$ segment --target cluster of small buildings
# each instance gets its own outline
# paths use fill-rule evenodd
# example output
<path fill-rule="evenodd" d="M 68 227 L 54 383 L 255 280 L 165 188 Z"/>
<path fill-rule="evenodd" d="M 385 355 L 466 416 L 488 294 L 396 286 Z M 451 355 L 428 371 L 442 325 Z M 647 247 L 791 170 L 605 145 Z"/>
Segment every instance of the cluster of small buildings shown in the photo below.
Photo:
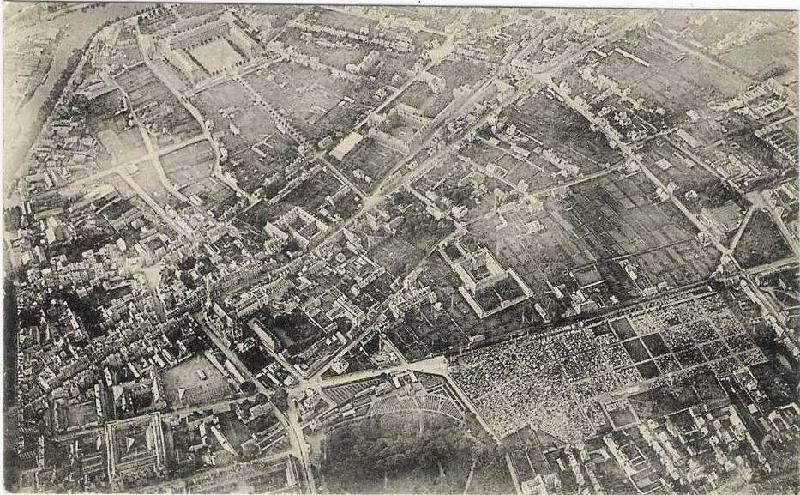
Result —
<path fill-rule="evenodd" d="M 181 312 L 165 311 L 184 302 L 165 298 L 168 279 L 154 281 L 147 268 L 159 263 L 177 263 L 193 250 L 159 229 L 160 219 L 135 199 L 123 197 L 112 185 L 62 185 L 56 174 L 58 168 L 35 153 L 61 157 L 63 152 L 39 146 L 31 158 L 33 167 L 21 184 L 24 202 L 8 211 L 13 223 L 7 226 L 12 266 L 17 276 L 16 286 L 19 327 L 16 342 L 18 359 L 14 386 L 20 414 L 16 419 L 21 432 L 16 448 L 24 474 L 36 486 L 57 486 L 87 489 L 94 487 L 123 487 L 165 477 L 170 469 L 163 422 L 158 415 L 176 407 L 169 384 L 164 382 L 164 374 L 210 346 L 197 323 Z M 47 145 L 49 139 L 68 144 L 74 152 L 81 146 L 97 146 L 91 138 L 83 138 L 81 124 L 65 119 L 49 123 L 39 143 Z M 206 279 L 220 255 L 209 247 L 213 260 L 208 259 L 204 270 L 186 269 L 196 277 L 184 276 L 185 300 L 197 297 L 195 288 L 206 289 Z M 197 237 L 211 244 L 225 234 L 200 213 L 187 215 L 188 221 L 202 233 Z M 215 357 L 218 366 L 235 391 L 242 382 Z M 188 400 L 185 389 L 176 393 Z"/>
<path fill-rule="evenodd" d="M 363 326 L 376 318 L 385 307 L 391 284 L 384 269 L 376 264 L 357 246 L 344 240 L 310 253 L 285 266 L 286 270 L 264 274 L 261 281 L 225 299 L 222 305 L 214 305 L 214 315 L 209 316 L 229 346 L 244 354 L 254 345 L 283 360 L 292 367 L 291 372 L 306 375 L 326 362 L 335 351 L 350 342 L 365 330 Z M 268 386 L 278 385 L 287 379 L 274 362 L 266 361 L 260 365 L 265 368 L 251 370 L 258 377 L 263 375 Z"/>
<path fill-rule="evenodd" d="M 588 490 L 599 492 L 622 489 L 637 493 L 684 491 L 699 493 L 761 482 L 773 472 L 772 462 L 781 463 L 780 457 L 790 452 L 800 438 L 798 407 L 794 402 L 775 408 L 759 420 L 760 425 L 753 424 L 747 417 L 755 411 L 748 411 L 725 400 L 688 407 L 676 412 L 657 413 L 651 417 L 635 420 L 633 424 L 594 436 L 582 442 L 512 453 L 512 458 L 522 478 L 531 477 L 522 482 L 523 493 L 541 493 L 540 488 L 551 491 L 555 489 Z"/>
<path fill-rule="evenodd" d="M 773 159 L 779 166 L 776 174 L 775 167 L 767 167 L 749 160 L 744 163 L 732 155 L 721 157 L 716 164 L 718 171 L 738 186 L 747 189 L 754 183 L 766 178 L 783 177 L 786 170 L 796 169 L 798 142 L 795 127 L 797 108 L 797 98 L 795 93 L 785 85 L 773 78 L 769 78 L 730 100 L 712 104 L 709 108 L 724 115 L 735 114 L 745 122 L 752 130 L 752 135 L 772 152 Z"/>
<path fill-rule="evenodd" d="M 399 52 L 408 52 L 413 49 L 413 45 L 412 41 L 409 37 L 397 32 L 389 33 L 379 29 L 371 31 L 367 23 L 359 27 L 358 32 L 350 31 L 317 22 L 318 13 L 313 12 L 306 14 L 302 14 L 288 23 L 287 26 L 305 31 L 324 34 L 336 38 L 342 38 L 381 47 L 383 49 L 388 49 Z"/>

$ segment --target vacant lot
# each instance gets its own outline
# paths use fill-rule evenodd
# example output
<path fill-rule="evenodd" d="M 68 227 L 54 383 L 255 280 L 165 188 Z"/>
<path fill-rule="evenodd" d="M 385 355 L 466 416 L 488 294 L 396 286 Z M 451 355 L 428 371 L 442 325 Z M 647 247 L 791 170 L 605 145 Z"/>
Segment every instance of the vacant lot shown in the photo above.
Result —
<path fill-rule="evenodd" d="M 743 268 L 750 268 L 782 259 L 792 254 L 791 248 L 766 210 L 756 210 L 752 216 L 734 252 L 734 256 Z"/>
<path fill-rule="evenodd" d="M 108 153 L 112 156 L 113 164 L 121 164 L 145 156 L 147 152 L 139 130 L 135 128 L 125 130 L 116 130 L 108 129 L 100 131 L 97 136 L 99 141 Z"/>
<path fill-rule="evenodd" d="M 202 141 L 182 148 L 161 157 L 161 162 L 165 172 L 171 181 L 179 187 L 194 184 L 210 175 L 211 167 L 214 157 L 213 151 L 207 142 Z"/>
<path fill-rule="evenodd" d="M 215 368 L 207 358 L 201 355 L 197 355 L 163 372 L 162 378 L 164 387 L 165 398 L 169 406 L 175 409 L 192 406 L 221 399 L 233 395 L 233 391 L 225 378 L 220 371 Z M 206 378 L 201 378 L 202 373 Z"/>
<path fill-rule="evenodd" d="M 97 413 L 95 403 L 94 401 L 90 401 L 79 404 L 68 406 L 66 413 L 67 424 L 66 427 L 82 427 L 91 422 L 97 420 Z"/>
<path fill-rule="evenodd" d="M 196 47 L 191 50 L 192 55 L 198 60 L 205 70 L 212 74 L 232 66 L 244 60 L 231 46 L 224 38 L 218 38 L 210 42 Z"/>

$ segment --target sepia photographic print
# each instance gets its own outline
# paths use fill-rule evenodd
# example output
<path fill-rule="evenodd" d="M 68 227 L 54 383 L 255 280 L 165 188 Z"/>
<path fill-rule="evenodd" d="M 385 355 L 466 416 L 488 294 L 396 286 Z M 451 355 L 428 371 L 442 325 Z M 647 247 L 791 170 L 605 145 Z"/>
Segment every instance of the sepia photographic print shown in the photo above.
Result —
<path fill-rule="evenodd" d="M 3 2 L 3 479 L 12 492 L 584 495 L 796 493 L 800 484 L 798 153 L 798 15 L 791 11 L 321 5 Z"/>

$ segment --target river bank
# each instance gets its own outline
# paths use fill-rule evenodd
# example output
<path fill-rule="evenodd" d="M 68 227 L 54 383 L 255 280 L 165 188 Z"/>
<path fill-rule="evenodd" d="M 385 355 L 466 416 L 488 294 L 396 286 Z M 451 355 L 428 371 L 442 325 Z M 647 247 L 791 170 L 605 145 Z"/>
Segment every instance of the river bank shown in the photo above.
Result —
<path fill-rule="evenodd" d="M 4 127 L 3 174 L 4 196 L 8 198 L 16 181 L 25 174 L 25 156 L 37 138 L 46 117 L 53 109 L 44 107 L 54 104 L 59 95 L 51 95 L 63 73 L 67 70 L 70 56 L 74 51 L 86 46 L 88 42 L 103 26 L 116 19 L 129 17 L 142 8 L 147 8 L 147 4 L 119 3 L 105 3 L 87 13 L 75 10 L 42 21 L 27 25 L 16 25 L 13 21 L 6 26 L 6 51 L 11 43 L 7 41 L 38 35 L 42 36 L 64 30 L 64 34 L 55 48 L 50 69 L 44 80 L 25 103 L 18 110 L 4 104 Z M 4 79 L 9 80 L 15 76 L 13 68 L 4 70 Z"/>

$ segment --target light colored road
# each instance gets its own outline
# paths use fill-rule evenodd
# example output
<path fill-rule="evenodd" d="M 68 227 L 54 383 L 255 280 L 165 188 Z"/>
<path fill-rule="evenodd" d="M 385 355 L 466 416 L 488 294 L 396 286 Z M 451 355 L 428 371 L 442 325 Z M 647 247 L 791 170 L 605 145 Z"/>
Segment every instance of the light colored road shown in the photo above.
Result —
<path fill-rule="evenodd" d="M 311 380 L 318 379 L 331 367 L 334 362 L 341 358 L 353 349 L 358 343 L 362 342 L 377 331 L 373 327 L 368 326 L 354 339 L 336 352 L 320 369 L 315 372 L 311 378 Z"/>
<path fill-rule="evenodd" d="M 465 487 L 463 492 L 463 495 L 467 495 L 469 492 L 469 488 L 470 488 L 474 473 L 474 469 L 475 469 L 477 463 L 477 459 L 473 458 L 469 473 L 467 479 L 465 483 Z"/>
<path fill-rule="evenodd" d="M 742 192 L 737 185 L 731 181 L 729 181 L 722 177 L 719 172 L 706 163 L 703 159 L 699 157 L 687 146 L 673 139 L 669 135 L 665 135 L 664 138 L 667 142 L 687 156 L 695 163 L 700 166 L 713 176 L 718 178 L 719 180 L 728 184 L 740 193 Z M 713 147 L 710 143 L 703 143 L 708 146 Z"/>
<path fill-rule="evenodd" d="M 186 96 L 184 96 L 169 77 L 162 73 L 162 68 L 149 57 L 148 50 L 151 40 L 142 34 L 137 23 L 136 28 L 137 42 L 144 61 L 147 66 L 153 73 L 164 85 L 199 124 L 202 130 L 202 134 L 212 148 L 215 156 L 211 172 L 213 176 L 242 196 L 247 198 L 251 204 L 256 203 L 256 198 L 240 188 L 236 182 L 224 176 L 220 170 L 221 152 L 218 142 L 213 137 L 204 117 L 197 107 L 192 104 Z"/>
<path fill-rule="evenodd" d="M 705 234 L 708 239 L 710 239 L 715 248 L 725 257 L 732 259 L 731 253 L 728 247 L 724 246 L 715 235 L 710 232 L 707 226 L 698 219 L 696 215 L 691 212 L 676 196 L 670 194 L 670 202 L 679 209 L 684 216 L 701 232 Z M 664 185 L 646 166 L 642 165 L 641 169 L 644 174 L 656 188 L 664 188 Z"/>
<path fill-rule="evenodd" d="M 176 232 L 180 235 L 188 239 L 192 239 L 193 233 L 192 229 L 180 218 L 173 218 L 165 211 L 161 205 L 157 202 L 137 183 L 130 176 L 127 172 L 121 170 L 117 172 L 120 176 L 134 191 L 138 195 Z"/>
<path fill-rule="evenodd" d="M 337 238 L 336 234 L 347 228 L 359 219 L 371 208 L 378 204 L 393 191 L 406 184 L 411 183 L 418 177 L 426 173 L 443 159 L 449 155 L 459 147 L 465 136 L 483 126 L 506 106 L 511 104 L 516 100 L 516 96 L 511 98 L 503 105 L 499 105 L 491 112 L 472 125 L 467 128 L 462 137 L 449 144 L 429 158 L 422 164 L 403 174 L 398 175 L 403 168 L 407 166 L 413 156 L 405 157 L 386 174 L 378 184 L 373 193 L 364 198 L 364 203 L 361 208 L 345 221 L 341 223 L 335 228 L 328 231 L 313 247 L 324 245 Z M 634 25 L 650 19 L 656 14 L 649 14 L 626 23 L 621 27 L 608 35 L 595 41 L 589 45 L 575 49 L 566 59 L 559 59 L 558 65 L 555 61 L 542 68 L 549 70 L 583 55 L 599 44 L 604 43 L 623 34 Z M 516 95 L 523 94 L 540 81 L 540 77 L 531 77 L 517 89 Z M 484 84 L 470 96 L 464 104 L 459 105 L 458 109 L 463 108 L 473 100 L 493 79 L 489 78 Z M 428 138 L 418 147 L 422 150 L 435 134 L 436 129 L 430 129 Z M 384 108 L 403 92 L 399 91 L 376 110 Z M 449 115 L 439 115 L 436 120 L 443 120 Z M 413 79 L 405 84 L 403 90 L 413 83 Z M 360 122 L 353 130 L 357 130 L 364 122 Z M 456 109 L 451 108 L 449 116 Z"/>
<path fill-rule="evenodd" d="M 288 422 L 288 430 L 292 439 L 305 474 L 307 491 L 312 495 L 316 495 L 317 491 L 316 483 L 314 478 L 312 465 L 309 454 L 310 448 L 309 444 L 306 442 L 302 426 L 299 421 L 299 414 L 295 400 L 290 398 L 288 411 L 286 416 L 283 416 L 283 420 Z"/>
<path fill-rule="evenodd" d="M 293 376 L 296 382 L 300 383 L 304 381 L 305 377 L 292 365 L 282 356 L 274 351 L 274 350 L 268 347 L 267 346 L 266 350 L 269 355 L 277 362 L 279 363 L 284 370 Z"/>
<path fill-rule="evenodd" d="M 134 173 L 138 170 L 136 164 L 148 158 L 145 156 L 133 161 L 118 165 L 114 167 L 100 171 L 86 177 L 73 181 L 62 186 L 65 189 L 92 183 L 96 182 L 110 175 L 117 174 L 122 171 L 126 171 L 128 173 Z"/>
<path fill-rule="evenodd" d="M 386 374 L 414 371 L 444 376 L 448 376 L 447 360 L 442 356 L 432 358 L 414 362 L 401 364 L 388 368 L 364 370 L 327 378 L 315 377 L 307 381 L 306 385 L 310 388 L 320 389 L 329 387 L 336 386 L 376 377 Z"/>
<path fill-rule="evenodd" d="M 380 201 L 392 191 L 409 183 L 425 173 L 458 148 L 465 137 L 471 132 L 485 125 L 492 117 L 496 115 L 507 105 L 511 104 L 517 98 L 513 97 L 508 99 L 506 105 L 499 105 L 491 112 L 466 129 L 462 137 L 449 144 L 427 159 L 424 163 L 397 177 L 394 176 L 407 164 L 411 157 L 405 158 L 397 165 L 381 181 L 373 194 L 366 198 L 363 207 L 335 229 L 331 229 L 317 245 L 322 245 L 336 238 L 336 234 L 357 220 L 370 208 Z M 599 43 L 603 43 L 614 37 L 624 34 L 631 26 L 650 18 L 655 14 L 649 14 L 628 22 L 607 36 L 594 42 L 590 45 L 577 49 L 566 58 L 559 62 L 563 64 L 576 57 L 581 56 Z M 344 348 L 319 371 L 312 380 L 317 380 L 322 373 L 327 370 L 335 359 L 342 356 L 370 333 L 366 331 L 361 336 L 355 339 Z M 523 94 L 536 84 L 542 84 L 542 75 L 534 75 L 518 88 L 516 95 Z M 450 112 L 466 107 L 493 81 L 491 77 L 457 108 L 452 108 Z M 240 81 L 251 92 L 258 103 L 261 98 L 246 82 Z M 592 178 L 588 176 L 577 180 L 582 181 Z M 429 140 L 433 137 L 435 131 L 431 130 Z M 600 174 L 610 173 L 607 169 Z"/>
<path fill-rule="evenodd" d="M 360 209 L 344 222 L 340 223 L 336 228 L 328 231 L 314 246 L 324 245 L 337 238 L 336 234 L 347 228 L 359 219 L 370 209 L 380 203 L 392 192 L 406 184 L 413 182 L 414 178 L 425 173 L 438 163 L 438 160 L 448 155 L 459 146 L 463 138 L 456 141 L 425 161 L 423 165 L 418 166 L 402 175 L 398 175 L 403 168 L 407 166 L 417 152 L 425 147 L 435 136 L 441 123 L 455 112 L 473 102 L 476 95 L 481 93 L 493 79 L 489 77 L 486 82 L 476 90 L 460 105 L 448 107 L 436 117 L 436 123 L 429 129 L 427 138 L 406 156 L 401 159 L 379 182 L 372 193 L 364 197 L 364 203 Z M 487 116 L 470 128 L 474 129 L 489 120 Z M 387 106 L 391 101 L 384 102 Z"/>
<path fill-rule="evenodd" d="M 492 436 L 496 443 L 499 443 L 499 439 L 496 434 L 491 428 L 469 398 L 466 395 L 457 383 L 452 378 L 449 373 L 444 376 L 463 404 L 465 404 L 472 413 L 479 423 L 488 434 Z"/>
<path fill-rule="evenodd" d="M 428 137 L 386 174 L 376 187 L 373 196 L 384 198 L 406 184 L 411 184 L 420 177 L 426 174 L 443 160 L 458 150 L 466 137 L 486 124 L 492 118 L 501 112 L 505 105 L 499 105 L 476 122 L 466 127 L 461 136 L 445 146 L 409 171 L 400 175 L 402 168 L 407 167 L 417 153 L 425 148 L 435 136 L 439 128 L 446 119 L 455 115 L 463 109 L 470 108 L 495 78 L 490 77 L 458 105 L 452 103 L 437 116 L 428 133 Z M 514 100 L 516 98 L 509 98 L 509 102 Z"/>
<path fill-rule="evenodd" d="M 142 200 L 161 217 L 161 219 L 177 233 L 182 236 L 191 239 L 192 237 L 192 229 L 179 217 L 173 218 L 163 209 L 161 205 L 152 198 L 130 175 L 138 170 L 136 164 L 149 159 L 149 156 L 144 156 L 133 161 L 127 162 L 91 175 L 64 185 L 63 188 L 72 188 L 96 182 L 111 175 L 116 174 L 125 181 Z"/>
<path fill-rule="evenodd" d="M 149 132 L 142 123 L 130 97 L 123 87 L 116 82 L 109 75 L 105 74 L 103 76 L 107 83 L 112 84 L 120 91 L 127 102 L 130 112 L 148 151 L 149 161 L 164 188 L 172 195 L 179 200 L 188 204 L 188 199 L 181 193 L 177 189 L 167 177 L 160 160 L 160 154 L 157 148 L 151 140 Z M 147 55 L 140 45 L 140 51 L 143 57 L 147 60 Z M 137 22 L 137 33 L 139 33 L 138 24 Z M 150 70 L 158 77 L 154 70 Z M 141 38 L 137 35 L 137 39 Z"/>
<path fill-rule="evenodd" d="M 280 126 L 284 127 L 289 135 L 299 144 L 310 150 L 314 149 L 307 139 L 283 116 L 256 91 L 250 83 L 237 74 L 232 78 L 241 84 L 251 95 L 256 103 L 265 108 L 267 111 Z M 367 196 L 360 188 L 350 181 L 348 177 L 343 173 L 333 164 L 327 160 L 322 152 L 317 152 L 313 157 L 319 160 L 327 167 L 329 171 L 361 198 Z M 286 195 L 295 188 L 287 188 Z M 317 166 L 312 170 L 318 170 Z"/>
<path fill-rule="evenodd" d="M 740 225 L 731 241 L 729 249 L 732 254 L 734 252 L 754 212 L 755 208 L 751 206 L 747 211 Z"/>
<path fill-rule="evenodd" d="M 316 155 L 318 159 L 322 161 L 325 165 L 340 181 L 346 185 L 356 194 L 362 199 L 368 196 L 357 186 L 342 172 L 332 163 L 323 155 L 325 154 L 321 152 Z"/>
<path fill-rule="evenodd" d="M 390 194 L 404 185 L 412 183 L 416 178 L 426 173 L 440 162 L 438 161 L 453 153 L 460 145 L 463 138 L 453 142 L 429 158 L 422 164 L 400 175 L 401 170 L 408 165 L 416 153 L 410 153 L 399 161 L 382 179 L 371 194 L 364 198 L 364 203 L 361 208 L 345 221 L 341 223 L 335 228 L 328 231 L 325 236 L 315 243 L 314 247 L 326 244 L 336 239 L 338 233 L 348 228 L 359 219 L 370 209 L 379 204 Z M 436 129 L 430 129 L 427 139 L 416 148 L 424 149 L 425 145 L 433 139 L 436 133 Z M 486 116 L 469 129 L 475 129 L 480 125 L 485 124 L 490 117 Z M 444 116 L 440 115 L 436 117 L 444 120 Z M 459 105 L 459 109 L 464 107 L 466 105 Z M 482 86 L 476 93 L 484 88 Z M 470 102 L 474 95 L 468 99 Z"/>
<path fill-rule="evenodd" d="M 302 145 L 307 149 L 312 149 L 311 143 L 281 114 L 255 90 L 249 82 L 237 74 L 231 77 L 239 83 L 242 87 L 248 91 L 257 105 L 261 106 L 266 110 L 279 126 L 283 127 L 290 137 L 294 139 L 297 143 Z"/>
<path fill-rule="evenodd" d="M 293 453 L 300 460 L 305 474 L 310 494 L 316 494 L 316 488 L 308 451 L 308 445 L 304 438 L 304 434 L 298 420 L 299 416 L 293 400 L 289 400 L 289 410 L 286 416 L 273 403 L 273 413 L 287 430 Z M 260 393 L 270 396 L 270 392 L 264 384 L 254 376 L 252 372 L 244 365 L 238 355 L 225 345 L 216 333 L 207 326 L 204 316 L 198 320 L 202 329 L 216 347 L 231 361 L 247 380 L 252 382 Z"/>
<path fill-rule="evenodd" d="M 309 177 L 317 173 L 323 166 L 321 162 L 317 162 L 310 168 L 301 172 L 300 176 L 293 179 L 286 184 L 284 186 L 280 191 L 268 200 L 268 204 L 277 204 L 290 194 L 304 181 Z M 255 206 L 258 203 L 253 203 L 248 208 Z"/>
<path fill-rule="evenodd" d="M 385 100 L 377 107 L 371 111 L 357 123 L 353 129 L 353 132 L 356 132 L 362 128 L 368 121 L 370 117 L 379 113 L 391 104 L 405 91 L 415 82 L 419 81 L 418 76 L 420 74 L 416 74 L 398 88 Z M 436 61 L 432 60 L 426 64 L 420 73 L 427 71 L 435 65 Z"/>
<path fill-rule="evenodd" d="M 747 272 L 752 275 L 759 275 L 779 270 L 798 263 L 798 258 L 795 256 L 789 256 L 770 263 L 764 264 L 748 269 Z"/>
<path fill-rule="evenodd" d="M 752 278 L 749 272 L 741 268 L 728 247 L 724 246 L 710 233 L 705 225 L 696 218 L 677 197 L 671 196 L 670 200 L 677 209 L 701 232 L 705 233 L 712 242 L 715 248 L 722 254 L 721 263 L 728 263 L 743 276 L 744 282 L 756 301 L 761 307 L 763 312 L 772 316 L 776 321 L 785 322 L 783 315 L 773 307 Z M 538 75 L 546 83 L 572 108 L 577 111 L 593 124 L 605 132 L 604 123 L 581 105 L 577 105 L 572 98 L 553 83 L 549 74 Z M 640 158 L 627 142 L 620 142 L 618 147 L 625 158 L 641 163 Z M 641 170 L 650 182 L 657 188 L 664 188 L 664 184 L 646 167 L 642 165 Z M 752 201 L 764 201 L 760 194 Z"/>
<path fill-rule="evenodd" d="M 177 143 L 164 147 L 159 147 L 158 152 L 159 156 L 164 156 L 175 151 L 179 150 L 183 148 L 199 142 L 205 141 L 207 138 L 205 135 L 201 134 L 187 139 L 181 142 Z"/>
<path fill-rule="evenodd" d="M 147 160 L 156 173 L 163 187 L 171 194 L 183 202 L 188 202 L 187 198 L 177 190 L 173 184 L 167 178 L 160 160 L 160 155 L 150 138 L 149 133 L 139 119 L 128 94 L 122 87 L 107 74 L 102 74 L 103 79 L 109 84 L 115 86 L 121 93 L 126 101 L 148 151 Z M 179 215 L 177 211 L 174 212 L 174 218 L 167 214 L 160 204 L 156 201 L 137 183 L 125 172 L 121 170 L 120 175 L 148 205 L 160 215 L 174 230 L 188 239 L 193 239 L 192 230 Z"/>
<path fill-rule="evenodd" d="M 521 485 L 515 468 L 511 460 L 509 453 L 505 453 L 505 458 L 510 475 L 511 475 L 515 490 L 515 495 L 522 495 Z"/>
<path fill-rule="evenodd" d="M 148 151 L 149 163 L 156 173 L 162 185 L 169 193 L 182 202 L 188 202 L 188 199 L 181 193 L 177 189 L 167 177 L 160 159 L 160 154 L 150 139 L 149 133 L 133 111 L 132 112 L 137 126 Z"/>
<path fill-rule="evenodd" d="M 602 170 L 584 175 L 564 183 L 541 189 L 531 191 L 524 193 L 528 198 L 537 197 L 548 196 L 555 192 L 562 190 L 565 190 L 585 182 L 600 178 L 621 170 L 625 167 L 625 163 Z M 489 216 L 494 215 L 494 211 L 491 211 L 478 218 L 472 220 L 467 223 L 473 223 Z"/>
<path fill-rule="evenodd" d="M 327 10 L 338 12 L 350 16 L 357 17 L 371 21 L 379 21 L 380 17 L 378 18 L 372 17 L 356 11 L 347 9 L 346 4 L 338 5 L 335 4 L 331 5 L 324 5 L 323 8 Z M 442 36 L 445 36 L 445 33 L 430 28 L 422 24 L 418 29 L 421 31 Z"/>
<path fill-rule="evenodd" d="M 712 242 L 714 246 L 722 255 L 721 263 L 727 261 L 742 275 L 744 284 L 765 313 L 771 315 L 776 321 L 785 322 L 783 316 L 773 307 L 757 285 L 748 271 L 742 269 L 734 257 L 730 248 L 724 246 L 710 233 L 705 225 L 697 219 L 679 199 L 671 195 L 670 200 L 677 209 L 701 232 L 705 233 Z M 551 81 L 551 87 L 560 94 L 567 104 L 579 112 L 592 123 L 603 129 L 603 123 L 592 114 L 579 106 L 566 94 L 554 86 Z M 640 158 L 626 142 L 619 143 L 619 148 L 627 159 L 635 160 L 641 164 Z M 664 184 L 645 166 L 641 165 L 640 167 L 646 178 L 657 188 L 664 188 Z M 755 193 L 751 200 L 756 206 L 760 204 L 769 209 L 768 203 L 763 198 L 760 193 Z M 644 382 L 640 385 L 645 386 L 648 382 Z"/>
<path fill-rule="evenodd" d="M 322 378 L 318 376 L 306 381 L 293 391 L 294 394 L 303 393 L 307 387 L 321 392 L 324 388 L 342 385 L 371 378 L 379 377 L 384 374 L 401 373 L 411 371 L 432 374 L 445 378 L 460 400 L 472 413 L 487 433 L 491 435 L 497 443 L 499 440 L 470 400 L 450 376 L 447 361 L 443 355 L 415 362 L 405 362 L 389 368 L 365 370 L 327 378 Z"/>
<path fill-rule="evenodd" d="M 579 105 L 570 94 L 554 83 L 549 75 L 543 75 L 542 79 L 549 87 L 561 97 L 565 104 L 583 116 L 593 125 L 604 133 L 609 141 L 615 140 L 609 133 L 608 124 L 605 120 L 598 117 L 585 105 Z M 724 258 L 730 258 L 730 250 L 721 244 L 719 240 L 708 229 L 676 196 L 670 195 L 669 201 L 700 231 L 704 233 Z M 649 181 L 658 189 L 666 190 L 665 186 L 645 165 L 641 164 L 641 158 L 628 143 L 621 141 L 616 144 L 627 161 L 639 163 L 639 167 Z"/>
<path fill-rule="evenodd" d="M 552 60 L 535 68 L 536 73 L 541 74 L 551 74 L 561 68 L 573 63 L 593 49 L 594 49 L 618 38 L 637 25 L 644 24 L 658 16 L 657 11 L 642 15 L 638 15 L 634 20 L 622 20 L 618 27 L 604 36 L 599 37 L 587 44 L 574 47 Z M 515 58 L 520 59 L 524 59 L 537 45 L 531 44 L 520 52 Z"/>
<path fill-rule="evenodd" d="M 307 150 L 314 150 L 313 145 L 290 123 L 288 119 L 281 114 L 257 92 L 250 83 L 237 74 L 231 77 L 249 92 L 255 103 L 263 107 L 273 119 L 276 125 L 283 128 L 292 139 Z M 321 152 L 317 152 L 308 160 L 318 159 L 327 166 L 331 173 L 350 188 L 353 192 L 363 198 L 365 195 L 363 191 L 349 180 L 347 177 L 325 158 Z M 301 184 L 303 180 L 319 169 L 319 164 L 313 166 L 310 170 L 304 171 L 301 180 L 289 184 L 276 196 L 270 199 L 270 203 L 274 204 L 292 191 Z"/>
<path fill-rule="evenodd" d="M 707 229 L 685 206 L 682 202 L 673 196 L 670 200 L 699 231 L 705 232 L 712 241 L 716 249 L 723 255 L 722 260 L 727 261 L 743 276 L 745 285 L 752 293 L 756 301 L 762 308 L 765 314 L 769 314 L 778 321 L 785 322 L 783 315 L 772 306 L 752 278 L 749 272 L 743 269 L 733 257 L 730 249 L 722 245 Z M 693 55 L 704 59 L 721 69 L 740 77 L 745 77 L 728 67 L 723 65 L 710 56 L 660 35 L 661 40 Z M 626 157 L 641 161 L 629 145 L 620 142 L 620 149 Z M 566 101 L 592 123 L 599 122 L 594 116 L 577 107 L 572 99 L 567 97 Z M 665 186 L 643 165 L 642 170 L 647 178 L 657 187 Z M 623 28 L 615 33 L 623 33 L 628 28 Z M 649 19 L 656 14 L 644 17 L 644 21 Z M 588 50 L 599 44 L 593 43 Z M 701 161 L 695 160 L 698 164 L 702 165 Z M 559 89 L 550 83 L 554 89 Z M 782 234 L 785 229 L 781 229 Z M 549 81 L 549 75 L 546 76 Z"/>
<path fill-rule="evenodd" d="M 183 97 L 190 98 L 205 91 L 232 80 L 231 73 L 225 73 L 210 79 L 206 79 L 200 82 L 193 87 L 183 92 Z M 239 68 L 234 74 L 240 77 L 266 68 L 281 59 L 279 56 L 268 59 L 261 57 L 252 60 Z"/>
<path fill-rule="evenodd" d="M 80 49 L 91 39 L 90 48 L 84 51 L 76 69 L 71 72 L 64 91 L 57 97 L 60 103 L 75 84 L 97 43 L 103 36 L 102 28 L 105 23 L 119 17 L 126 17 L 144 6 L 131 3 L 104 3 L 89 15 L 80 12 L 81 6 L 70 12 L 62 11 L 54 16 L 43 15 L 39 20 L 23 24 L 7 19 L 3 19 L 5 45 L 9 48 L 13 40 L 24 39 L 30 36 L 42 39 L 49 34 L 63 29 L 61 38 L 53 46 L 54 52 L 50 69 L 42 82 L 22 105 L 15 109 L 9 105 L 3 108 L 3 137 L 4 197 L 13 194 L 14 186 L 18 179 L 26 175 L 31 149 L 41 137 L 41 132 L 51 120 L 50 114 L 40 120 L 40 114 L 57 82 L 67 68 L 67 63 L 73 50 Z M 7 82 L 18 76 L 18 68 L 11 65 L 4 75 Z M 33 8 L 45 8 L 40 3 Z M 4 9 L 13 4 L 5 3 Z"/>
<path fill-rule="evenodd" d="M 125 171 L 131 174 L 135 173 L 137 169 L 136 165 L 151 158 L 148 154 L 135 159 L 107 169 L 96 172 L 86 177 L 65 184 L 61 187 L 66 188 L 88 184 L 100 180 L 110 175 L 116 174 L 120 171 Z M 160 150 L 160 154 L 163 155 L 203 140 L 205 139 L 201 136 L 196 136 L 180 143 L 175 144 Z"/>

